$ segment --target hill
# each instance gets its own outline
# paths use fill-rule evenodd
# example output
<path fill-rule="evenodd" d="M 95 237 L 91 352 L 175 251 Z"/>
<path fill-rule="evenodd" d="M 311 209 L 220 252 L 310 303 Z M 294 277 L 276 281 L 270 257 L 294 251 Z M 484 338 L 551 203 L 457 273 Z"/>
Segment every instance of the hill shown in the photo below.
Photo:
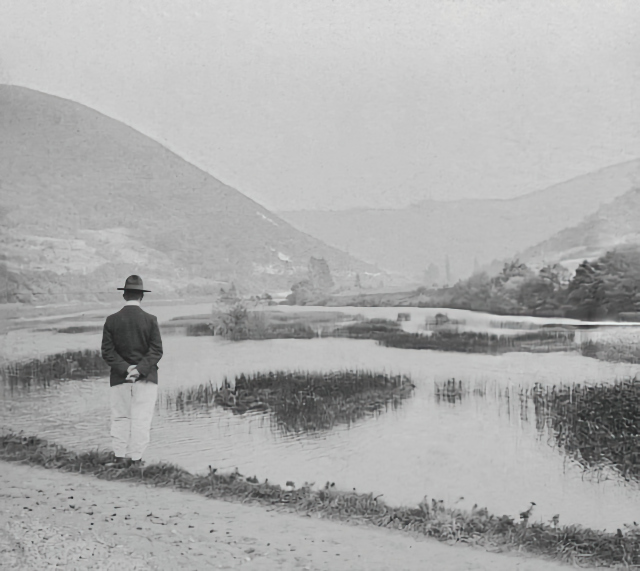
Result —
<path fill-rule="evenodd" d="M 509 200 L 463 200 L 451 202 L 424 201 L 407 208 L 392 210 L 305 211 L 278 212 L 280 216 L 295 226 L 330 244 L 380 267 L 421 278 L 430 264 L 434 264 L 428 284 L 446 282 L 446 256 L 450 261 L 450 282 L 470 275 L 476 267 L 498 259 L 511 258 L 518 252 L 547 239 L 563 229 L 573 226 L 597 211 L 599 207 L 640 184 L 640 159 L 600 170 L 542 190 Z"/>
<path fill-rule="evenodd" d="M 583 260 L 593 260 L 614 249 L 623 250 L 640 249 L 640 187 L 631 190 L 618 197 L 612 203 L 603 205 L 594 213 L 575 226 L 563 230 L 546 240 L 521 252 L 518 257 L 524 262 L 534 267 L 546 264 L 561 263 L 570 270 L 574 270 Z"/>
<path fill-rule="evenodd" d="M 140 273 L 153 292 L 187 295 L 217 291 L 233 282 L 241 291 L 256 292 L 290 289 L 291 284 L 306 276 L 310 256 L 326 259 L 337 281 L 354 279 L 356 272 L 378 283 L 381 274 L 375 267 L 360 261 L 296 229 L 255 202 L 192 165 L 153 140 L 123 124 L 75 102 L 18 87 L 0 85 L 0 245 L 0 301 L 35 299 L 40 301 L 101 295 L 119 287 L 129 273 Z"/>

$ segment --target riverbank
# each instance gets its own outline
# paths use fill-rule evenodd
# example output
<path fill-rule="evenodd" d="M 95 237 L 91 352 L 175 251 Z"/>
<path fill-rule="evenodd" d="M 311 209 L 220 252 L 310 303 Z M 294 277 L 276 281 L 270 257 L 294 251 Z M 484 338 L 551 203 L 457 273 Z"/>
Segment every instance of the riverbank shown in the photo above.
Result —
<path fill-rule="evenodd" d="M 476 506 L 470 512 L 445 506 L 442 502 L 425 498 L 416 508 L 390 506 L 372 495 L 335 490 L 328 482 L 323 489 L 314 490 L 311 483 L 297 488 L 289 481 L 286 488 L 240 474 L 237 469 L 229 474 L 220 474 L 210 466 L 207 474 L 194 475 L 175 465 L 164 463 L 121 469 L 112 466 L 113 454 L 96 450 L 79 454 L 36 437 L 9 433 L 0 437 L 0 460 L 55 469 L 65 473 L 91 475 L 101 480 L 128 482 L 160 489 L 180 490 L 197 494 L 209 500 L 222 500 L 284 512 L 307 518 L 331 520 L 347 523 L 401 531 L 412 537 L 434 538 L 451 545 L 470 545 L 491 551 L 528 553 L 540 557 L 595 566 L 635 565 L 640 562 L 640 546 L 638 540 L 637 525 L 625 526 L 626 532 L 608 533 L 578 526 L 549 525 L 539 522 L 528 522 L 531 509 L 520 515 L 520 524 L 507 516 L 497 517 Z"/>
<path fill-rule="evenodd" d="M 467 546 L 450 546 L 431 539 L 398 531 L 301 516 L 258 505 L 250 506 L 213 499 L 204 500 L 196 494 L 124 481 L 108 481 L 90 476 L 1 461 L 0 466 L 1 509 L 0 514 L 0 566 L 24 571 L 51 566 L 79 569 L 157 570 L 236 569 L 334 571 L 432 570 L 451 571 L 457 570 L 534 571 L 568 568 L 555 562 L 527 557 L 517 553 L 498 554 Z"/>

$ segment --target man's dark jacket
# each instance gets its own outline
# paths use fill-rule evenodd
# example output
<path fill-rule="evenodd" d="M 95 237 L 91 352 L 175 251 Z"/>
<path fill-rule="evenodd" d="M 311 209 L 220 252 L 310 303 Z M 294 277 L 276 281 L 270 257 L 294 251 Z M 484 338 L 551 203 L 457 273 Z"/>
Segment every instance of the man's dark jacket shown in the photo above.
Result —
<path fill-rule="evenodd" d="M 110 379 L 110 385 L 114 386 L 125 383 L 129 365 L 136 365 L 140 375 L 139 380 L 158 383 L 157 364 L 163 354 L 161 335 L 156 317 L 147 313 L 140 307 L 136 305 L 126 305 L 118 312 L 107 317 L 103 330 L 102 349 L 102 357 L 111 368 Z"/>

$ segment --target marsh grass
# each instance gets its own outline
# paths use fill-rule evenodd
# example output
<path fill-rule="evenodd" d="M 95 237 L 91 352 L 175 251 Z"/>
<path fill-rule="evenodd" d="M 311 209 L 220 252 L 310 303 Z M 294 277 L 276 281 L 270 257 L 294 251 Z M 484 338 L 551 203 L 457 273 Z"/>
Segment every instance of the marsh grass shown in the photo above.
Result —
<path fill-rule="evenodd" d="M 318 330 L 314 329 L 310 324 L 303 322 L 297 322 L 272 322 L 265 324 L 264 328 L 260 331 L 259 335 L 253 338 L 264 339 L 310 339 L 318 336 Z"/>
<path fill-rule="evenodd" d="M 400 322 L 378 318 L 376 319 L 364 320 L 338 327 L 332 331 L 330 335 L 334 337 L 343 337 L 355 339 L 380 339 L 391 333 L 401 332 L 402 328 Z"/>
<path fill-rule="evenodd" d="M 610 385 L 576 385 L 547 387 L 537 386 L 531 391 L 538 428 L 548 427 L 556 444 L 585 468 L 613 467 L 625 478 L 640 479 L 640 381 L 635 379 L 617 381 Z"/>
<path fill-rule="evenodd" d="M 436 402 L 447 402 L 455 405 L 457 402 L 461 402 L 463 397 L 469 394 L 471 390 L 467 384 L 463 384 L 462 380 L 457 380 L 453 378 L 441 383 L 435 382 L 434 385 L 434 394 L 436 398 Z"/>
<path fill-rule="evenodd" d="M 103 330 L 103 325 L 83 325 L 81 326 L 71 326 L 57 329 L 57 333 L 70 334 L 95 333 Z"/>
<path fill-rule="evenodd" d="M 490 327 L 496 329 L 519 330 L 534 330 L 539 329 L 540 326 L 537 323 L 525 321 L 503 321 L 491 320 L 489 324 Z"/>
<path fill-rule="evenodd" d="M 282 321 L 278 320 L 272 321 L 256 312 L 248 314 L 244 325 L 240 331 L 234 331 L 234 335 L 226 334 L 221 331 L 217 333 L 234 341 L 251 340 L 288 339 L 310 339 L 318 336 L 318 332 L 309 324 L 299 320 Z M 186 336 L 216 336 L 216 326 L 210 322 L 196 322 L 192 323 L 174 325 L 172 330 L 184 329 Z"/>
<path fill-rule="evenodd" d="M 192 315 L 180 316 L 174 317 L 169 320 L 170 323 L 177 322 L 184 322 L 205 321 L 210 318 L 210 314 L 198 314 L 196 315 Z"/>
<path fill-rule="evenodd" d="M 99 350 L 86 350 L 84 351 L 65 352 L 48 356 L 41 359 L 33 359 L 9 363 L 0 367 L 0 376 L 4 384 L 10 388 L 27 388 L 35 386 L 49 386 L 52 381 L 72 379 L 80 379 L 105 375 L 109 373 L 109 368 L 103 360 Z"/>
<path fill-rule="evenodd" d="M 452 378 L 441 382 L 434 382 L 433 392 L 436 402 L 457 405 L 471 396 L 484 397 L 491 393 L 495 399 L 505 402 L 509 414 L 519 415 L 520 419 L 527 422 L 534 422 L 539 434 L 574 462 L 581 466 L 587 476 L 599 479 L 603 475 L 608 479 L 613 472 L 628 480 L 640 481 L 640 379 L 621 379 L 612 384 L 543 386 L 539 383 L 528 387 L 518 386 L 514 387 L 502 386 L 490 381 L 469 382 Z"/>
<path fill-rule="evenodd" d="M 250 339 L 309 339 L 329 334 L 343 322 L 347 321 L 351 318 L 343 312 L 331 311 L 312 312 L 312 311 L 291 312 L 269 311 L 254 311 L 248 313 Z"/>
<path fill-rule="evenodd" d="M 390 347 L 410 349 L 425 349 L 460 352 L 498 354 L 517 351 L 534 352 L 569 351 L 575 349 L 574 340 L 574 331 L 539 331 L 517 335 L 500 335 L 478 332 L 437 331 L 429 335 L 399 331 L 383 335 L 378 339 L 378 343 L 386 347 Z"/>
<path fill-rule="evenodd" d="M 377 495 L 337 491 L 328 481 L 323 489 L 314 490 L 313 483 L 284 490 L 279 486 L 234 472 L 220 475 L 214 467 L 205 474 L 194 475 L 173 464 L 161 463 L 123 469 L 110 468 L 104 465 L 114 458 L 110 453 L 98 451 L 75 453 L 37 437 L 10 433 L 0 436 L 0 459 L 95 476 L 107 480 L 120 480 L 187 491 L 207 497 L 246 504 L 256 504 L 300 514 L 395 529 L 420 534 L 451 543 L 458 542 L 495 548 L 520 550 L 584 566 L 618 566 L 625 568 L 640 564 L 640 528 L 634 524 L 612 533 L 575 526 L 560 526 L 557 517 L 550 523 L 529 523 L 524 511 L 519 522 L 507 515 L 499 517 L 489 513 L 487 509 L 474 506 L 470 511 L 446 507 L 443 502 L 425 498 L 414 508 L 389 506 Z"/>
<path fill-rule="evenodd" d="M 328 430 L 339 424 L 349 425 L 365 417 L 377 414 L 390 407 L 396 408 L 413 394 L 414 385 L 406 376 L 393 376 L 365 371 L 345 371 L 326 373 L 276 371 L 236 377 L 232 388 L 226 379 L 220 388 L 208 383 L 176 391 L 163 397 L 164 406 L 182 411 L 197 408 L 220 406 L 238 414 L 243 414 L 249 411 L 268 411 L 274 428 L 285 433 L 307 433 Z"/>
<path fill-rule="evenodd" d="M 303 311 L 289 312 L 271 311 L 263 312 L 270 322 L 275 323 L 303 323 L 312 326 L 326 326 L 352 319 L 349 315 L 343 312 L 326 310 L 328 311 Z M 361 315 L 359 319 L 364 319 Z"/>
<path fill-rule="evenodd" d="M 233 341 L 252 340 L 287 339 L 309 339 L 321 336 L 323 332 L 334 328 L 340 321 L 344 320 L 345 315 L 339 312 L 299 312 L 293 313 L 274 311 L 249 310 L 243 306 L 237 305 L 226 311 L 215 311 L 210 319 L 211 335 L 220 335 Z"/>
<path fill-rule="evenodd" d="M 580 350 L 583 356 L 591 357 L 600 360 L 611 362 L 621 362 L 637 364 L 640 363 L 640 344 L 631 342 L 619 341 L 593 341 L 591 340 L 581 343 Z"/>
<path fill-rule="evenodd" d="M 426 330 L 431 331 L 452 331 L 457 332 L 460 326 L 466 325 L 466 320 L 452 319 L 445 313 L 438 313 L 434 316 L 430 316 L 426 317 L 424 325 Z"/>

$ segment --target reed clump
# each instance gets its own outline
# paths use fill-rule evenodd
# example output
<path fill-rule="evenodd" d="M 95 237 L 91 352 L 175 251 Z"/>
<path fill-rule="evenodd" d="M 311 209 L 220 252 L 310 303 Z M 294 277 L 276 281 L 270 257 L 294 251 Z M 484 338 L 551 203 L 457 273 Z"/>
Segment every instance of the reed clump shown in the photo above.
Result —
<path fill-rule="evenodd" d="M 546 387 L 536 386 L 533 392 L 533 399 L 538 426 L 547 425 L 556 443 L 583 466 L 592 468 L 613 467 L 626 478 L 640 478 L 640 380 L 634 379 L 617 381 L 609 385 L 579 385 Z"/>
<path fill-rule="evenodd" d="M 114 459 L 112 454 L 98 451 L 76 453 L 36 437 L 9 433 L 0 436 L 0 460 L 26 463 L 71 472 L 90 474 L 103 479 L 134 482 L 189 491 L 210 498 L 263 505 L 307 516 L 314 516 L 418 533 L 444 541 L 521 550 L 584 566 L 631 566 L 640 564 L 640 526 L 628 525 L 614 533 L 594 530 L 575 525 L 561 526 L 557 515 L 548 523 L 529 523 L 530 509 L 522 513 L 519 522 L 507 515 L 495 516 L 485 508 L 473 507 L 470 511 L 446 507 L 443 502 L 426 498 L 413 508 L 388 506 L 380 497 L 362 493 L 337 491 L 328 481 L 323 489 L 314 490 L 312 484 L 284 489 L 267 481 L 261 482 L 255 477 L 246 477 L 237 471 L 223 475 L 210 466 L 207 474 L 194 475 L 173 464 L 161 463 L 122 469 L 105 466 Z"/>
<path fill-rule="evenodd" d="M 376 319 L 365 320 L 338 327 L 331 332 L 331 336 L 336 337 L 343 337 L 355 339 L 380 339 L 389 334 L 402 331 L 401 325 L 398 321 L 386 320 L 388 319 L 374 318 Z"/>
<path fill-rule="evenodd" d="M 287 433 L 312 432 L 331 429 L 338 424 L 350 424 L 367 416 L 374 415 L 390 406 L 397 407 L 405 399 L 411 396 L 415 387 L 408 377 L 400 375 L 394 376 L 366 371 L 355 370 L 324 373 L 279 371 L 236 376 L 233 386 L 225 379 L 221 387 L 214 386 L 211 382 L 180 390 L 164 397 L 167 406 L 181 410 L 188 408 L 218 406 L 226 408 L 239 415 L 250 411 L 268 411 L 275 428 Z"/>
<path fill-rule="evenodd" d="M 517 321 L 491 320 L 489 324 L 491 328 L 499 329 L 516 330 L 534 330 L 539 328 L 539 325 L 537 323 L 526 321 Z"/>
<path fill-rule="evenodd" d="M 285 322 L 283 323 L 272 321 L 266 325 L 264 329 L 256 329 L 261 332 L 252 338 L 257 339 L 311 339 L 318 336 L 317 331 L 313 329 L 310 324 L 302 322 Z"/>
<path fill-rule="evenodd" d="M 453 404 L 461 401 L 463 396 L 470 392 L 469 386 L 463 385 L 462 381 L 452 378 L 440 383 L 436 382 L 434 384 L 434 393 L 436 398 L 436 402 L 447 402 Z"/>
<path fill-rule="evenodd" d="M 58 328 L 57 331 L 59 333 L 70 334 L 93 333 L 99 332 L 103 329 L 102 325 L 81 325 L 79 326 L 70 326 L 62 328 Z"/>
<path fill-rule="evenodd" d="M 636 364 L 640 363 L 640 344 L 620 341 L 615 342 L 599 341 L 595 341 L 589 340 L 581 344 L 580 349 L 583 356 L 591 357 L 600 360 L 611 362 L 623 362 Z"/>
<path fill-rule="evenodd" d="M 10 388 L 26 388 L 34 386 L 49 386 L 52 381 L 74 379 L 80 379 L 99 376 L 109 373 L 109 369 L 101 356 L 100 351 L 93 350 L 67 352 L 50 355 L 41 359 L 34 359 L 12 362 L 0 367 L 0 378 Z"/>
<path fill-rule="evenodd" d="M 377 342 L 386 347 L 413 349 L 425 349 L 460 352 L 498 354 L 517 351 L 532 352 L 568 351 L 574 349 L 574 331 L 539 331 L 518 335 L 498 335 L 480 332 L 436 331 L 429 335 L 399 331 L 381 337 Z"/>

